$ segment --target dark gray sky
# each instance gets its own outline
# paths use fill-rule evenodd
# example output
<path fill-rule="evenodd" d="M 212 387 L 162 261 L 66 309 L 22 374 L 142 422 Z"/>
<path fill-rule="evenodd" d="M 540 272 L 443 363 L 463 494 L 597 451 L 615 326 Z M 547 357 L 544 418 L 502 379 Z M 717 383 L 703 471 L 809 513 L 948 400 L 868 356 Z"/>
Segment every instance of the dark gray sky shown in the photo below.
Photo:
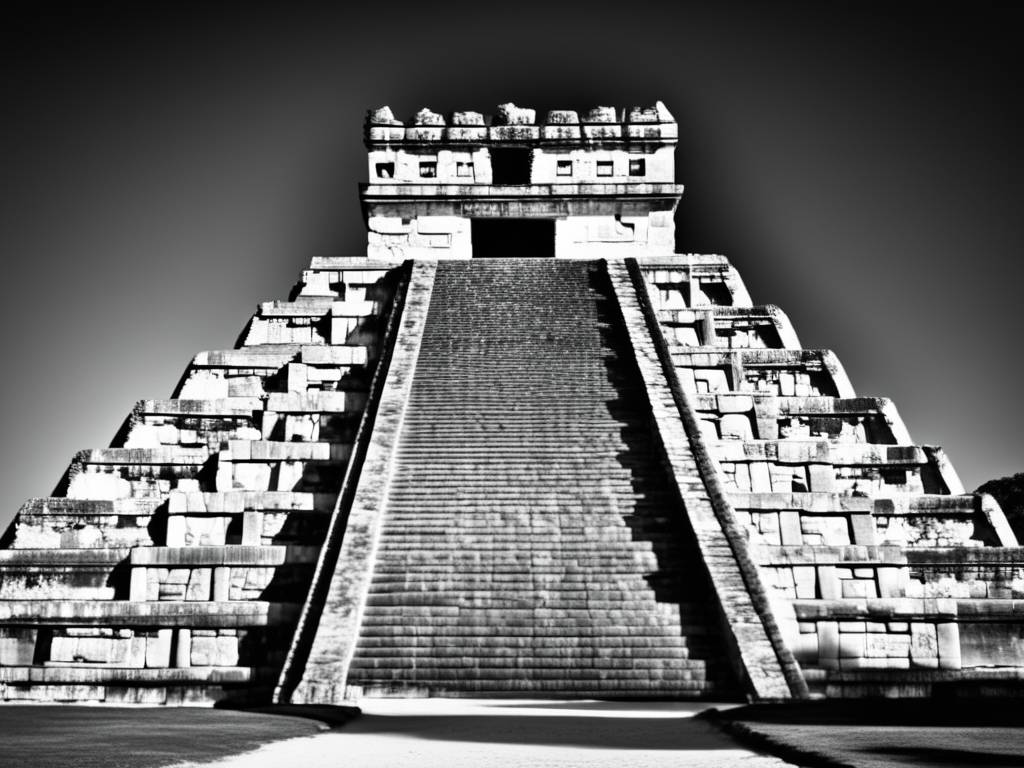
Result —
<path fill-rule="evenodd" d="M 679 120 L 678 177 L 687 187 L 677 219 L 680 250 L 726 253 L 741 270 L 756 301 L 783 306 L 806 346 L 836 349 L 860 394 L 894 397 L 916 441 L 944 444 L 968 486 L 1024 468 L 1018 304 L 1023 268 L 1021 55 L 1018 40 L 1023 6 L 986 3 L 845 3 L 525 2 L 198 4 L 87 3 L 64 11 L 54 4 L 27 3 L 6 17 L 0 36 L 0 169 L 0 251 L 3 261 L 0 339 L 7 364 L 0 380 L 0 524 L 5 524 L 25 497 L 48 494 L 76 449 L 107 444 L 136 399 L 168 396 L 190 357 L 200 349 L 229 347 L 259 300 L 284 297 L 312 255 L 359 255 L 365 242 L 355 186 L 365 175 L 361 135 L 364 110 L 387 102 L 403 117 L 420 108 L 489 110 L 506 99 L 542 110 L 666 101 Z"/>

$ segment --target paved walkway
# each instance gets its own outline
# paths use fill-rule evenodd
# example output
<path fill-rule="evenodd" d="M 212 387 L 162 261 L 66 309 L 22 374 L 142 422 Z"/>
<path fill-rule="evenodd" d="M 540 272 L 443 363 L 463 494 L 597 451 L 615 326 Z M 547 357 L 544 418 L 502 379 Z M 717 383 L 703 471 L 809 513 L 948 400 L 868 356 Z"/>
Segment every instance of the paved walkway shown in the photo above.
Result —
<path fill-rule="evenodd" d="M 266 745 L 255 751 L 211 763 L 180 764 L 240 768 L 284 766 L 303 768 L 474 768 L 489 766 L 504 768 L 605 768 L 685 768 L 689 766 L 743 768 L 780 768 L 789 764 L 772 757 L 758 755 L 737 745 L 713 726 L 692 716 L 711 705 L 704 703 L 657 703 L 460 699 L 364 699 L 360 704 L 363 715 L 340 729 L 304 738 L 294 738 Z"/>

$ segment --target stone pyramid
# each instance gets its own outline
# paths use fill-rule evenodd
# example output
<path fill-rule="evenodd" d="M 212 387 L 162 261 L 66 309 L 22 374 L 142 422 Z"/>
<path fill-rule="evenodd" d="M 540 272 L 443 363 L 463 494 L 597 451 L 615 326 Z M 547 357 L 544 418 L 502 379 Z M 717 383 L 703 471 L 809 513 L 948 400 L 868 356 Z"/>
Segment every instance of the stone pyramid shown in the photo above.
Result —
<path fill-rule="evenodd" d="M 406 125 L 382 107 L 367 120 L 369 180 L 360 191 L 369 236 L 366 257 L 314 259 L 287 300 L 261 303 L 236 349 L 199 352 L 169 400 L 140 400 L 110 447 L 79 452 L 52 496 L 26 501 L 0 547 L 0 700 L 157 704 L 338 703 L 367 695 L 783 699 L 788 697 L 1017 693 L 1024 668 L 1024 558 L 1000 508 L 990 496 L 967 494 L 940 448 L 915 445 L 890 400 L 857 396 L 833 352 L 802 349 L 786 316 L 774 305 L 754 305 L 736 269 L 722 256 L 674 254 L 676 122 L 661 102 L 650 108 L 551 111 L 541 123 L 533 110 L 502 104 L 496 114 L 420 112 Z"/>

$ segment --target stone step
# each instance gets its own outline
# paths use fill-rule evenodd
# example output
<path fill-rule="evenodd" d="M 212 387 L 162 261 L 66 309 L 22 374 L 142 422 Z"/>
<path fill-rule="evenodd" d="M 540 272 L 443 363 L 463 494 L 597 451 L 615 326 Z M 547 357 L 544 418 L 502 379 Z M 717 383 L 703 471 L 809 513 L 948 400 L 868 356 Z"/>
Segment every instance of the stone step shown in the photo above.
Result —
<path fill-rule="evenodd" d="M 483 691 L 489 683 L 461 673 L 484 666 L 502 672 L 493 684 L 514 691 L 533 657 L 523 642 L 556 650 L 582 646 L 591 660 L 602 646 L 620 650 L 612 670 L 596 670 L 617 692 L 616 670 L 641 682 L 634 685 L 647 692 L 668 667 L 674 683 L 685 683 L 689 635 L 699 637 L 706 648 L 721 641 L 717 621 L 706 605 L 707 579 L 677 526 L 683 519 L 676 490 L 667 483 L 647 423 L 646 400 L 615 317 L 603 310 L 607 296 L 591 287 L 602 279 L 594 264 L 510 263 L 496 265 L 439 265 L 402 433 L 371 585 L 349 684 L 371 684 L 380 670 L 390 685 L 420 685 L 426 678 L 398 649 L 416 648 L 413 660 L 459 659 L 442 690 Z M 539 674 L 559 672 L 563 690 L 573 690 L 579 655 L 555 653 L 536 665 Z M 651 574 L 660 566 L 652 548 L 666 549 L 660 563 L 681 567 L 677 575 Z M 693 560 L 696 579 L 681 578 L 686 560 Z M 685 686 L 653 687 L 678 694 Z M 727 664 L 714 673 L 731 680 Z"/>
<path fill-rule="evenodd" d="M 681 690 L 711 688 L 702 671 L 654 667 L 642 670 L 592 669 L 563 665 L 553 668 L 514 667 L 476 669 L 472 667 L 454 667 L 449 670 L 408 670 L 400 667 L 363 669 L 358 667 L 352 671 L 365 674 L 370 682 L 391 680 L 424 685 L 439 684 L 460 688 L 471 679 L 479 685 L 512 690 L 530 690 L 529 683 L 548 680 L 571 691 L 574 683 L 588 683 L 599 690 L 607 686 L 612 690 L 617 686 L 642 689 L 646 686 L 656 687 L 679 686 Z"/>
<path fill-rule="evenodd" d="M 439 642 L 440 635 L 406 636 L 397 640 L 389 636 L 376 637 L 368 635 L 360 639 L 360 653 L 377 661 L 393 657 L 402 659 L 430 654 L 430 658 L 439 659 L 447 657 L 463 658 L 484 655 L 491 659 L 505 658 L 537 660 L 578 658 L 583 651 L 613 659 L 618 663 L 629 665 L 632 658 L 653 658 L 673 661 L 693 660 L 708 664 L 702 655 L 718 653 L 709 642 L 700 642 L 700 636 L 684 638 L 684 643 L 660 644 L 661 638 L 636 637 L 623 644 L 623 638 L 602 638 L 601 645 L 589 644 L 584 640 L 557 638 L 560 642 L 550 642 L 556 638 L 502 635 L 499 645 L 493 636 L 472 636 L 463 634 L 450 636 L 453 644 L 447 646 Z"/>
<path fill-rule="evenodd" d="M 572 669 L 578 672 L 580 677 L 585 677 L 595 672 L 608 679 L 626 679 L 643 677 L 632 669 L 634 660 L 627 658 L 597 657 L 584 655 L 544 658 L 532 658 L 491 657 L 481 653 L 459 658 L 454 657 L 440 658 L 426 656 L 365 658 L 361 659 L 357 668 L 370 675 L 381 668 L 390 671 L 409 670 L 416 674 L 434 677 L 453 676 L 468 672 L 485 676 L 499 674 L 503 671 L 518 671 L 523 677 L 540 676 L 551 670 L 565 670 L 567 661 L 571 661 Z M 663 657 L 638 657 L 653 663 L 652 669 L 661 672 L 664 677 L 673 677 L 677 679 L 704 679 L 707 667 L 704 661 L 698 660 Z"/>

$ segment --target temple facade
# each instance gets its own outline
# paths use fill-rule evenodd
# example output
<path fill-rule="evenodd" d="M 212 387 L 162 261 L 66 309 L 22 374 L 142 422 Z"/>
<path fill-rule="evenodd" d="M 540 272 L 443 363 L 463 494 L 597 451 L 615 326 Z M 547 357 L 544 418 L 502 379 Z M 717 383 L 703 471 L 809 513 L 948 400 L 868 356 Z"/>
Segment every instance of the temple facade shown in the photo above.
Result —
<path fill-rule="evenodd" d="M 995 500 L 966 492 L 941 448 L 915 444 L 892 401 L 857 395 L 834 352 L 804 348 L 779 307 L 754 304 L 736 268 L 723 256 L 674 253 L 676 121 L 661 102 L 650 108 L 551 111 L 541 123 L 533 110 L 502 104 L 495 114 L 419 112 L 406 124 L 382 107 L 366 119 L 369 179 L 359 194 L 368 229 L 366 256 L 314 258 L 286 300 L 262 302 L 234 349 L 199 352 L 168 399 L 140 400 L 109 447 L 79 452 L 51 496 L 26 501 L 0 543 L 0 700 L 125 704 L 342 703 L 364 696 L 521 696 L 748 699 L 1020 693 L 1024 664 L 1024 555 Z"/>

